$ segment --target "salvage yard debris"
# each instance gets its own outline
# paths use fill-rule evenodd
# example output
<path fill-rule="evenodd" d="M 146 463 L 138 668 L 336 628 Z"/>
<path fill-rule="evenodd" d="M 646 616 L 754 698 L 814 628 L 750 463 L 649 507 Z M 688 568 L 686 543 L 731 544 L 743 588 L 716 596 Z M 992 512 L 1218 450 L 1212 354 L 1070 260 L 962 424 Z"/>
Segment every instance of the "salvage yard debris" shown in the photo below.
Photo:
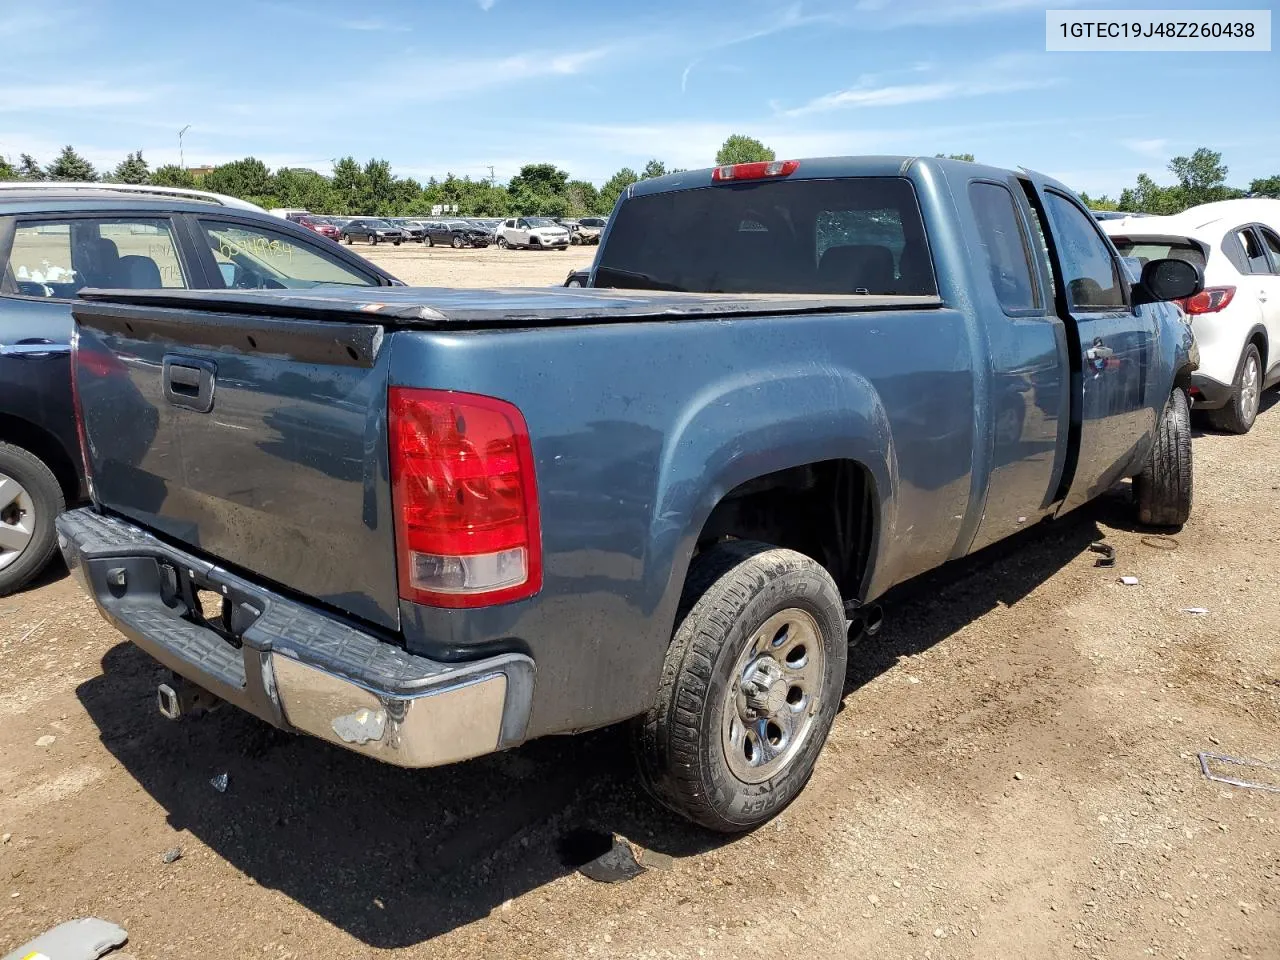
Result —
<path fill-rule="evenodd" d="M 1254 760 L 1236 758 L 1219 754 L 1200 752 L 1198 756 L 1202 772 L 1207 779 L 1217 782 L 1248 789 L 1253 789 L 1276 793 L 1280 793 L 1280 765 Z M 1263 778 L 1272 781 L 1267 783 L 1216 774 L 1211 768 L 1211 763 L 1230 765 L 1257 771 L 1264 771 L 1272 776 Z"/>

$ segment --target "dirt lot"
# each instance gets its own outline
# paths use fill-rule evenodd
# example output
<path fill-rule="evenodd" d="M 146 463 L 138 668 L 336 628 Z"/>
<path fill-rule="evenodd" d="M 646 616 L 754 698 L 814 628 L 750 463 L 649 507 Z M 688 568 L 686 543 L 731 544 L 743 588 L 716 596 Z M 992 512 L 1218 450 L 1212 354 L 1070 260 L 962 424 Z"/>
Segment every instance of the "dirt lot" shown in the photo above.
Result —
<path fill-rule="evenodd" d="M 572 246 L 565 251 L 505 250 L 495 247 L 457 250 L 447 247 L 425 247 L 417 243 L 403 244 L 399 247 L 382 243 L 376 246 L 363 245 L 357 242 L 350 248 L 378 264 L 406 283 L 423 286 L 483 287 L 502 286 L 542 286 L 562 284 L 571 270 L 590 265 L 598 248 L 594 246 Z"/>
<path fill-rule="evenodd" d="M 1195 517 L 1173 544 L 1133 529 L 1123 489 L 1055 525 L 1038 528 L 889 597 L 884 632 L 853 652 L 844 708 L 808 791 L 773 824 L 734 840 L 710 837 L 658 813 L 634 786 L 621 730 L 533 743 L 520 750 L 437 771 L 397 771 L 310 740 L 283 736 L 228 708 L 196 723 L 169 723 L 153 707 L 162 670 L 112 632 L 61 569 L 0 605 L 0 955 L 65 918 L 92 914 L 125 924 L 136 958 L 352 958 L 395 952 L 414 957 L 638 957 L 1093 958 L 1274 958 L 1280 956 L 1280 794 L 1228 787 L 1200 775 L 1198 750 L 1276 762 L 1280 696 L 1276 599 L 1280 592 L 1280 409 L 1268 410 L 1248 437 L 1198 436 Z M 480 267 L 495 260 L 520 265 L 516 282 L 550 283 L 591 254 L 389 250 L 376 256 L 408 281 L 498 283 Z M 615 887 L 594 883 L 566 864 L 563 838 L 580 827 L 617 831 L 675 861 Z M 1103 536 L 1118 549 L 1117 567 L 1098 570 L 1087 544 Z M 209 780 L 225 772 L 229 786 L 218 793 Z"/>

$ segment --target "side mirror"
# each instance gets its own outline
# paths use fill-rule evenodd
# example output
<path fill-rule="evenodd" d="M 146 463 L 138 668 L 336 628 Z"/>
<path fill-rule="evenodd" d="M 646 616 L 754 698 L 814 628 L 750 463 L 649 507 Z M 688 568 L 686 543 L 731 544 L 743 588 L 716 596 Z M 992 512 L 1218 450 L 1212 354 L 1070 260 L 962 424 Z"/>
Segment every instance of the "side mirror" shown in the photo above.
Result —
<path fill-rule="evenodd" d="M 1134 289 L 1134 305 L 1152 302 L 1164 302 L 1190 297 L 1202 291 L 1204 287 L 1203 273 L 1199 267 L 1184 260 L 1172 259 L 1160 259 L 1147 262 L 1142 270 L 1141 279 Z"/>

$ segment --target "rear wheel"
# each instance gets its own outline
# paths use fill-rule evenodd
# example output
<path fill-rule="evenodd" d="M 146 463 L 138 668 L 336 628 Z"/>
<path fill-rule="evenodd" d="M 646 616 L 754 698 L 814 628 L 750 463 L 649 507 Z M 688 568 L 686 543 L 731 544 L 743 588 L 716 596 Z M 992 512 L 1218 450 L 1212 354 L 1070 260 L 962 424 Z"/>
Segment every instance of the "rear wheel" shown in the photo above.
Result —
<path fill-rule="evenodd" d="M 1216 428 L 1234 434 L 1245 434 L 1253 427 L 1259 409 L 1262 390 L 1262 367 L 1260 354 L 1256 345 L 1252 342 L 1247 344 L 1241 360 L 1231 397 L 1222 409 L 1207 411 L 1208 422 Z"/>
<path fill-rule="evenodd" d="M 840 702 L 847 656 L 846 626 L 841 596 L 831 576 L 816 561 L 796 552 L 744 540 L 717 545 L 697 558 L 686 585 L 677 628 L 667 654 L 657 701 L 635 724 L 635 744 L 642 780 L 660 802 L 707 828 L 724 832 L 744 831 L 771 819 L 794 799 L 808 781 Z"/>
<path fill-rule="evenodd" d="M 1139 522 L 1145 525 L 1180 528 L 1190 517 L 1193 491 L 1193 466 L 1189 406 L 1185 392 L 1179 388 L 1174 390 L 1157 425 L 1156 439 L 1142 473 L 1135 477 L 1133 482 Z"/>
<path fill-rule="evenodd" d="M 55 518 L 65 507 L 62 490 L 55 476 L 43 462 L 24 449 L 0 442 L 0 596 L 18 589 L 43 570 L 56 550 Z"/>

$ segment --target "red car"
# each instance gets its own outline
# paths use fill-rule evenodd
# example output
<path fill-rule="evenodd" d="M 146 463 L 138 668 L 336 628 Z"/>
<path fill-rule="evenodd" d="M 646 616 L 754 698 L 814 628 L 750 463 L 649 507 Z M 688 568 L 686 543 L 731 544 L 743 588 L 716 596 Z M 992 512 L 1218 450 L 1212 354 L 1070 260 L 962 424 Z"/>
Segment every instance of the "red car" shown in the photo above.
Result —
<path fill-rule="evenodd" d="M 325 219 L 318 217 L 301 217 L 296 222 L 300 225 L 316 232 L 336 242 L 340 239 L 341 232 L 337 226 Z"/>

